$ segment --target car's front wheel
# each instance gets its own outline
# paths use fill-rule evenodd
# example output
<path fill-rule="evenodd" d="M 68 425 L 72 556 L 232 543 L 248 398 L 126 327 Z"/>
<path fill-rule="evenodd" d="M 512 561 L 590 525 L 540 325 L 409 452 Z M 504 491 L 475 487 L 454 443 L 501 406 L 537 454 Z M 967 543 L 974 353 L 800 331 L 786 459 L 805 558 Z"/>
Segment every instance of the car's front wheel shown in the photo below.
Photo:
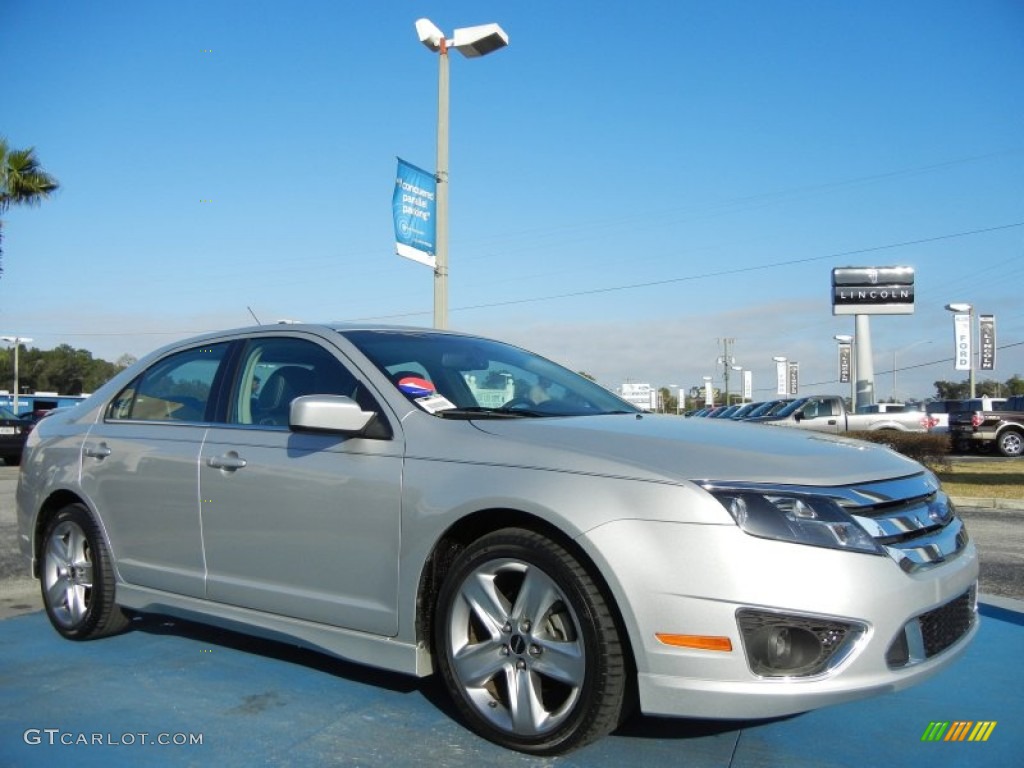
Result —
<path fill-rule="evenodd" d="M 531 754 L 558 754 L 599 738 L 615 728 L 623 712 L 627 693 L 627 666 L 618 628 L 604 596 L 587 570 L 566 548 L 544 536 L 524 529 L 506 529 L 485 536 L 467 547 L 452 565 L 441 587 L 435 617 L 436 656 L 446 685 L 461 714 L 474 730 L 496 743 Z"/>
<path fill-rule="evenodd" d="M 114 573 L 110 554 L 96 522 L 85 506 L 76 503 L 66 506 L 51 519 L 44 535 L 41 556 L 41 586 L 43 602 L 51 624 L 64 637 L 77 640 L 93 639 L 122 631 L 130 621 L 114 601 Z"/>

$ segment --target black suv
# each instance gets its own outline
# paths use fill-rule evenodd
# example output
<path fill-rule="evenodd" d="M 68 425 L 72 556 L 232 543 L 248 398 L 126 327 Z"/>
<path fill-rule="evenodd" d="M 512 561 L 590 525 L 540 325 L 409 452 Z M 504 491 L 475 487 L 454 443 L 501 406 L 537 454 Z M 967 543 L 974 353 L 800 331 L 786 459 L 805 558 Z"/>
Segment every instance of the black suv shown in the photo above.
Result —
<path fill-rule="evenodd" d="M 993 410 L 983 410 L 972 408 L 963 412 L 951 414 L 949 418 L 949 426 L 954 449 L 961 450 L 977 447 L 986 450 L 994 446 L 1003 456 L 1016 457 L 1024 455 L 1024 395 L 1012 397 L 998 405 L 993 401 Z"/>

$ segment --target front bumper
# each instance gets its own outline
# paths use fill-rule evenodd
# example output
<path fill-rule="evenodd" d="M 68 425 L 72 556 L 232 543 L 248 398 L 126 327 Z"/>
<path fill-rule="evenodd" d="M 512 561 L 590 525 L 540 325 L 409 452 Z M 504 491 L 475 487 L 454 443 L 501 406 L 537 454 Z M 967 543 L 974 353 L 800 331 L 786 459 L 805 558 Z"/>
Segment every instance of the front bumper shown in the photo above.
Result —
<path fill-rule="evenodd" d="M 970 627 L 946 648 L 930 657 L 899 658 L 906 637 L 916 638 L 916 618 L 950 603 L 972 591 L 978 576 L 977 554 L 970 542 L 954 559 L 908 574 L 890 558 L 759 539 L 732 526 L 673 524 L 631 520 L 613 523 L 589 532 L 581 542 L 608 577 L 629 634 L 637 668 L 641 709 L 650 715 L 746 719 L 782 716 L 908 687 L 944 669 L 965 650 L 978 627 L 972 600 Z M 821 673 L 806 677 L 766 677 L 753 672 L 736 614 L 745 609 L 799 617 L 814 617 L 848 623 L 863 630 L 849 648 Z M 659 633 L 730 638 L 731 652 L 665 646 L 657 637 Z"/>

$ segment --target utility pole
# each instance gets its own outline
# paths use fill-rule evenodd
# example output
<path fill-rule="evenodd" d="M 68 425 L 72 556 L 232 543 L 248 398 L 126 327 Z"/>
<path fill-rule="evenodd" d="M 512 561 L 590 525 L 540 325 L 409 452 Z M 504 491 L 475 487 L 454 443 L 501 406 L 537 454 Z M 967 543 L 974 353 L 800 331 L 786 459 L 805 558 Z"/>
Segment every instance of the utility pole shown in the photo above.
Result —
<path fill-rule="evenodd" d="M 721 357 L 719 357 L 717 362 L 723 366 L 724 386 L 724 401 L 726 406 L 730 405 L 729 398 L 729 372 L 735 361 L 730 352 L 730 345 L 735 343 L 735 338 L 723 338 L 716 340 L 722 345 L 723 353 Z"/>

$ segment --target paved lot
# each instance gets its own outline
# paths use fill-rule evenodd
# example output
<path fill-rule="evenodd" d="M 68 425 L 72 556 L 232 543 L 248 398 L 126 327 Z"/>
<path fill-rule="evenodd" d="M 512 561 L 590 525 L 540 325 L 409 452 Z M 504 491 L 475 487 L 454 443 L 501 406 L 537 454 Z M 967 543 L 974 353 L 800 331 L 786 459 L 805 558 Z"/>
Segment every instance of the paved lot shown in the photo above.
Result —
<path fill-rule="evenodd" d="M 910 690 L 771 722 L 684 721 L 637 717 L 612 737 L 563 758 L 539 760 L 504 751 L 472 735 L 457 721 L 438 684 L 369 670 L 290 646 L 155 617 L 138 620 L 132 632 L 99 641 L 76 644 L 59 638 L 39 611 L 36 583 L 9 577 L 21 567 L 13 556 L 13 471 L 0 468 L 0 602 L 7 600 L 8 617 L 0 627 L 0 766 L 222 765 L 467 766 L 730 766 L 737 768 L 772 766 L 1006 766 L 1019 765 L 1024 749 L 1024 701 L 1019 656 L 1024 643 L 1024 602 L 987 596 L 979 636 L 960 663 L 939 677 Z M 993 582 L 1020 598 L 1020 514 L 985 510 L 968 523 L 986 561 L 1002 563 Z M 934 720 L 998 723 L 987 742 L 922 742 L 922 734 Z"/>
<path fill-rule="evenodd" d="M 60 639 L 40 612 L 0 621 L 0 687 L 5 705 L 0 712 L 0 766 L 218 765 L 227 768 L 256 765 L 425 766 L 666 766 L 755 768 L 763 766 L 1008 766 L 1019 765 L 1024 745 L 1019 657 L 1023 615 L 986 607 L 981 632 L 966 656 L 947 673 L 910 690 L 771 722 L 741 724 L 636 718 L 619 733 L 564 758 L 539 760 L 504 751 L 473 736 L 455 720 L 437 683 L 374 672 L 291 647 L 181 623 L 146 620 L 134 631 L 102 641 L 75 643 Z M 921 742 L 926 728 L 934 721 L 997 721 L 987 743 Z"/>

